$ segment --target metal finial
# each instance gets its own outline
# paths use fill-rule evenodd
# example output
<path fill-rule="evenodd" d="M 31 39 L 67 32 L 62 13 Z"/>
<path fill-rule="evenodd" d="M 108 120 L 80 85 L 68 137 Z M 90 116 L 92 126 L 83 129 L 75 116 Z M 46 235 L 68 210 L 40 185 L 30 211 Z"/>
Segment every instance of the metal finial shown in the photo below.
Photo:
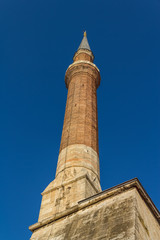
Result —
<path fill-rule="evenodd" d="M 86 31 L 84 31 L 84 37 L 88 36 L 87 35 Z"/>

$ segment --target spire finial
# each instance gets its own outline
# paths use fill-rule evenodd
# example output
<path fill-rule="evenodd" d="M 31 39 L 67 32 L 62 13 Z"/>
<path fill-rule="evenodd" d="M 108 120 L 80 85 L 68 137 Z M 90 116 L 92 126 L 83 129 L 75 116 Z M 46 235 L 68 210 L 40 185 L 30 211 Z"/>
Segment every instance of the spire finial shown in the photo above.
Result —
<path fill-rule="evenodd" d="M 78 50 L 81 49 L 86 49 L 91 51 L 87 38 L 87 34 L 85 30 L 83 34 L 83 38 L 79 47 Z"/>

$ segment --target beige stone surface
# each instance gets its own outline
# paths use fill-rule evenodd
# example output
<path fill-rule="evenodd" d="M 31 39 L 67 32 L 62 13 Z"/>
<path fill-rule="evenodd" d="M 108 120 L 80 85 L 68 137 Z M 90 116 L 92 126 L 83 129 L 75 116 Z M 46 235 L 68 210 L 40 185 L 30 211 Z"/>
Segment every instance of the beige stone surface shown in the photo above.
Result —
<path fill-rule="evenodd" d="M 95 194 L 99 192 L 95 187 L 89 175 L 87 175 L 87 171 L 80 175 L 80 174 L 73 178 L 72 179 L 70 170 L 72 169 L 68 169 L 68 173 L 70 177 L 65 180 L 60 179 L 59 180 L 60 176 L 55 179 L 45 190 L 42 194 L 42 199 L 39 217 L 38 221 L 40 222 L 46 219 L 64 211 L 76 205 L 77 205 L 78 201 L 82 200 Z"/>
<path fill-rule="evenodd" d="M 74 207 L 67 210 L 60 214 L 58 214 L 47 220 L 37 223 L 30 227 L 33 232 L 31 240 L 57 240 L 55 239 L 64 240 L 92 240 L 90 239 L 99 240 L 103 239 L 110 240 L 160 240 L 160 214 L 143 188 L 137 179 L 133 179 L 123 184 L 119 185 L 88 198 L 81 201 Z"/>
<path fill-rule="evenodd" d="M 136 239 L 141 240 L 156 240 L 160 239 L 160 228 L 159 224 L 156 220 L 152 213 L 147 206 L 144 201 L 136 191 L 136 200 L 135 204 L 136 210 Z"/>
<path fill-rule="evenodd" d="M 135 239 L 134 229 L 135 231 L 135 211 L 134 190 L 130 191 L 96 203 L 72 214 L 58 220 L 34 232 L 32 236 L 31 240 L 53 240 L 57 239 L 62 240 L 71 240 L 69 239 L 78 240 L 89 240 L 93 239 L 96 240 L 101 239 L 116 240 L 118 239 L 133 240 Z"/>
<path fill-rule="evenodd" d="M 136 233 L 136 218 L 137 214 L 136 201 L 137 196 L 136 189 L 131 189 L 131 190 L 101 201 L 94 204 L 67 216 L 56 221 L 34 232 L 31 239 L 34 240 L 53 240 L 57 239 L 62 240 L 71 240 L 69 239 L 77 240 L 92 240 L 90 239 L 98 240 L 102 239 L 115 240 L 149 240 L 147 239 L 159 240 L 159 234 L 151 235 L 152 238 L 146 238 L 146 235 L 142 235 L 139 237 Z M 154 224 L 152 222 L 152 229 L 157 230 Z"/>
<path fill-rule="evenodd" d="M 62 150 L 59 155 L 58 160 L 56 175 L 56 178 L 64 169 L 71 168 L 76 168 L 74 167 L 80 168 L 84 168 L 87 170 L 92 171 L 95 176 L 94 177 L 99 179 L 99 157 L 96 151 L 95 151 L 90 147 L 83 144 L 72 144 L 74 145 L 70 145 Z"/>

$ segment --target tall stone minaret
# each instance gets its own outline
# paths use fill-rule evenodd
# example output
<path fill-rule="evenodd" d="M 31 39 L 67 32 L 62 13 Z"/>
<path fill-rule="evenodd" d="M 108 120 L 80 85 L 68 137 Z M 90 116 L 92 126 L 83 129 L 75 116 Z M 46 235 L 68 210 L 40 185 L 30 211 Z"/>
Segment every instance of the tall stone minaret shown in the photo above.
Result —
<path fill-rule="evenodd" d="M 68 92 L 63 128 L 59 154 L 55 180 L 51 182 L 42 194 L 42 200 L 39 218 L 39 222 L 56 214 L 64 211 L 76 205 L 78 201 L 91 196 L 101 191 L 100 183 L 99 168 L 98 134 L 97 100 L 97 96 L 96 91 L 100 83 L 100 75 L 99 70 L 93 62 L 94 58 L 93 54 L 89 46 L 86 34 L 84 31 L 84 36 L 78 49 L 73 58 L 73 63 L 68 68 L 65 75 L 65 81 Z"/>
<path fill-rule="evenodd" d="M 94 239 L 119 240 L 160 240 L 160 214 L 140 183 L 137 178 L 128 181 L 113 187 L 102 192 L 100 187 L 99 170 L 98 135 L 97 106 L 97 100 L 96 91 L 100 83 L 100 76 L 98 68 L 93 63 L 94 57 L 87 40 L 86 33 L 85 34 L 78 49 L 74 56 L 72 64 L 68 68 L 65 75 L 65 81 L 68 92 L 64 122 L 61 141 L 55 180 L 51 182 L 42 194 L 42 200 L 38 222 L 28 227 L 33 233 L 30 240 L 90 240 Z"/>

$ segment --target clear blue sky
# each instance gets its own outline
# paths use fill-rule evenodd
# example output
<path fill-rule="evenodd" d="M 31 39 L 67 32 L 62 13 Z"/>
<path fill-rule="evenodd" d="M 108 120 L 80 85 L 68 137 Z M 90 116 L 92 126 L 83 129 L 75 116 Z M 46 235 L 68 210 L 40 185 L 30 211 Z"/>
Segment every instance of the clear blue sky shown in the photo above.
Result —
<path fill-rule="evenodd" d="M 101 183 L 103 190 L 135 177 L 138 177 L 144 187 L 158 208 L 160 208 L 160 192 L 159 188 L 160 176 L 160 114 L 159 110 L 160 104 L 159 92 L 160 88 L 160 0 L 83 0 L 79 1 L 45 0 L 0 0 L 0 7 L 0 152 L 0 178 L 1 188 L 0 209 L 1 239 L 9 240 L 13 239 L 17 240 L 28 239 L 31 234 L 27 227 L 37 221 L 41 199 L 41 193 L 54 178 L 61 136 L 67 92 L 64 82 L 65 71 L 72 62 L 72 58 L 82 39 L 83 30 L 87 30 L 89 44 L 95 56 L 95 63 L 101 71 L 101 84 L 98 90 L 99 140 L 101 175 Z"/>

